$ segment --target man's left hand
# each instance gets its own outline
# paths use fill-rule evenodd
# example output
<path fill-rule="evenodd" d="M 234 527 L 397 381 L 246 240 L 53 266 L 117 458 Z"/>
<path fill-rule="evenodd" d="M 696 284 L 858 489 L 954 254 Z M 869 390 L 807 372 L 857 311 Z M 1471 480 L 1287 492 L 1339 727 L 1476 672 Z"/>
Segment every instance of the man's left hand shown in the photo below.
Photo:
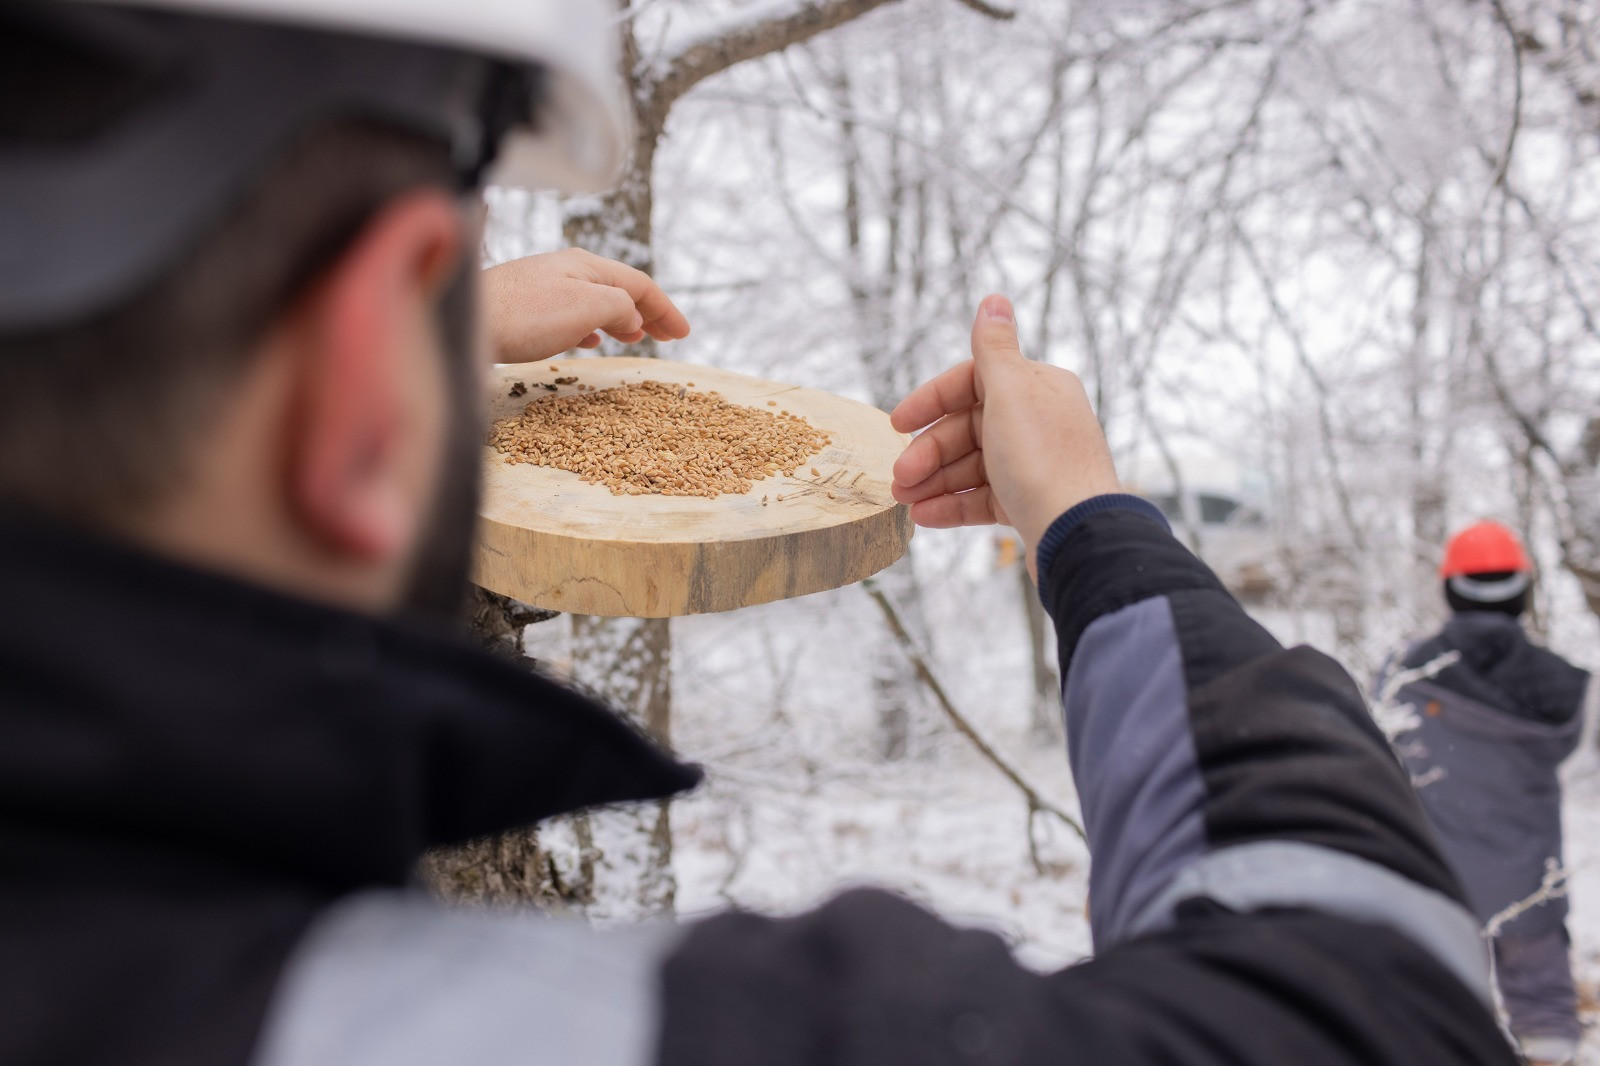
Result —
<path fill-rule="evenodd" d="M 594 348 L 600 344 L 602 332 L 624 343 L 636 343 L 648 336 L 661 341 L 681 339 L 691 331 L 686 318 L 652 279 L 639 270 L 578 248 L 513 260 L 484 271 L 481 277 L 485 330 L 496 363 L 513 363 L 546 359 L 575 348 Z"/>

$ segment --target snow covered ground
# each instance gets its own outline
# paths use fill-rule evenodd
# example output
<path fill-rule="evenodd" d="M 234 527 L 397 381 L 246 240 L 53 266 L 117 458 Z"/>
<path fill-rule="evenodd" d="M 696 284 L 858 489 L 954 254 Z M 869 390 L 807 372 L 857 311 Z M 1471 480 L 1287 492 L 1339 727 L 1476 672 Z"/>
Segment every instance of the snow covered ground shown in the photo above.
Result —
<path fill-rule="evenodd" d="M 958 922 L 991 928 L 1006 938 L 1025 962 L 1043 968 L 1057 968 L 1088 953 L 1086 848 L 1063 825 L 1042 817 L 1035 822 L 1039 868 L 1029 855 L 1026 806 L 1011 783 L 954 741 L 919 759 L 841 775 L 812 775 L 803 770 L 714 774 L 710 787 L 675 808 L 674 823 L 680 911 L 688 916 L 735 904 L 777 914 L 811 908 L 845 887 L 864 884 L 893 888 Z M 1071 796 L 1062 754 L 1035 750 L 1018 759 L 1037 782 L 1049 784 L 1056 795 Z"/>

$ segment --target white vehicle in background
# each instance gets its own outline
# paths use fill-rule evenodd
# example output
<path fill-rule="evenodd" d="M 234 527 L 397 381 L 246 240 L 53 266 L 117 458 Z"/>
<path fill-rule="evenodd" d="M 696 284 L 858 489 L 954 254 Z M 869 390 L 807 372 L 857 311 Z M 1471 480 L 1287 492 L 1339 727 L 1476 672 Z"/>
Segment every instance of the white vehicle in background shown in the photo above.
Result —
<path fill-rule="evenodd" d="M 1175 533 L 1215 571 L 1232 593 L 1245 602 L 1260 603 L 1275 590 L 1269 562 L 1271 553 L 1270 532 L 1263 512 L 1224 490 L 1185 487 L 1181 491 L 1133 486 L 1132 491 L 1156 504 L 1171 524 Z"/>
<path fill-rule="evenodd" d="M 1177 536 L 1213 568 L 1231 592 L 1244 602 L 1258 605 L 1269 599 L 1275 590 L 1271 532 L 1263 504 L 1264 493 L 1250 491 L 1250 479 L 1234 460 L 1201 445 L 1181 450 L 1174 458 L 1142 453 L 1123 463 L 1128 490 L 1156 503 L 1171 524 Z"/>
<path fill-rule="evenodd" d="M 1206 562 L 1240 601 L 1257 608 L 1269 605 L 1278 587 L 1270 526 L 1264 506 L 1258 503 L 1265 495 L 1249 490 L 1234 461 L 1225 457 L 1189 453 L 1175 465 L 1183 484 L 1174 488 L 1173 465 L 1144 455 L 1123 463 L 1126 490 L 1157 505 L 1179 539 Z M 985 565 L 999 571 L 1021 564 L 1022 544 L 1013 529 L 996 530 Z"/>

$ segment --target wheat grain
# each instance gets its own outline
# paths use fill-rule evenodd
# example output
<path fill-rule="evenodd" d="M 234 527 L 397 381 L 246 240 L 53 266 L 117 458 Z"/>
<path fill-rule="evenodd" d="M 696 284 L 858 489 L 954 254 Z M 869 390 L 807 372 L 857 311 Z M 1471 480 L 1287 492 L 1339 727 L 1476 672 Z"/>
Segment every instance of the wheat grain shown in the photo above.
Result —
<path fill-rule="evenodd" d="M 541 397 L 528 404 L 522 414 L 495 422 L 488 441 L 511 463 L 528 463 L 570 471 L 621 496 L 650 494 L 708 497 L 749 492 L 755 481 L 781 473 L 792 476 L 803 460 L 830 444 L 831 434 L 788 412 L 774 413 L 730 403 L 716 393 L 699 393 L 653 380 L 593 391 Z"/>

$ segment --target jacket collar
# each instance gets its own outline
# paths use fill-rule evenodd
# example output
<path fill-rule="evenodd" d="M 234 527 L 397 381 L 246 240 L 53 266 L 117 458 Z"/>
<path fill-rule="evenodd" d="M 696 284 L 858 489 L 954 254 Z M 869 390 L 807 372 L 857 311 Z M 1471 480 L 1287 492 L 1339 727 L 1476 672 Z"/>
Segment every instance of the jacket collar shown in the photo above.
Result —
<path fill-rule="evenodd" d="M 610 712 L 578 694 L 417 624 L 381 620 L 309 603 L 70 532 L 0 513 L 0 875 L 70 877 L 72 863 L 62 859 L 104 846 L 137 855 L 165 854 L 239 875 L 309 882 L 327 890 L 405 882 L 422 851 L 598 804 L 664 797 L 697 783 L 699 771 L 671 760 Z"/>

